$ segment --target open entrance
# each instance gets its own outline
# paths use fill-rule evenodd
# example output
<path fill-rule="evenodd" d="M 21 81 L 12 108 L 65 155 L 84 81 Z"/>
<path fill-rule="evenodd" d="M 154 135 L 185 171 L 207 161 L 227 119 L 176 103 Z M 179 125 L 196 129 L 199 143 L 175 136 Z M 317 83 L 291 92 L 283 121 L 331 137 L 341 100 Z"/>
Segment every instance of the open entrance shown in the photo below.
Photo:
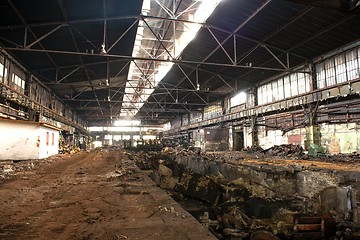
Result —
<path fill-rule="evenodd" d="M 235 151 L 239 151 L 243 149 L 244 147 L 244 134 L 243 129 L 239 130 L 236 130 L 234 133 L 234 144 L 233 148 Z"/>

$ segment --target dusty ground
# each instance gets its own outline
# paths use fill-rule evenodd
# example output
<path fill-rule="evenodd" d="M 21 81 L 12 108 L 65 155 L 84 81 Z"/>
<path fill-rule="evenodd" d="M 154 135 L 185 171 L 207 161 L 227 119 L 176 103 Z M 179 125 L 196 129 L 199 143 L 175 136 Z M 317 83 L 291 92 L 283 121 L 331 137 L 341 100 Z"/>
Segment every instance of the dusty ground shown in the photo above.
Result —
<path fill-rule="evenodd" d="M 71 156 L 67 155 L 57 157 L 55 161 L 45 161 L 34 169 L 27 171 L 21 171 L 8 175 L 0 180 L 0 239 L 158 239 L 203 239 L 216 239 L 188 213 L 184 211 L 181 207 L 162 190 L 156 187 L 154 183 L 131 162 L 121 151 L 110 151 L 81 152 Z"/>

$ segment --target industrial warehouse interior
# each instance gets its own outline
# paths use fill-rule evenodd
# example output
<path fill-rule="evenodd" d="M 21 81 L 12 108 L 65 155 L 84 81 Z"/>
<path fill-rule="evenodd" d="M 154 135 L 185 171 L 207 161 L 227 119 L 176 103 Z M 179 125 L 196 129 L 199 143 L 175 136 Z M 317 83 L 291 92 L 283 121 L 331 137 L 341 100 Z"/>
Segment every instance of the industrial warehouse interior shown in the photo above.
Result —
<path fill-rule="evenodd" d="M 346 240 L 360 240 L 360 0 L 60 0 L 2 0 L 0 6 L 0 239 L 96 239 L 227 240 L 315 240 L 319 239 Z"/>

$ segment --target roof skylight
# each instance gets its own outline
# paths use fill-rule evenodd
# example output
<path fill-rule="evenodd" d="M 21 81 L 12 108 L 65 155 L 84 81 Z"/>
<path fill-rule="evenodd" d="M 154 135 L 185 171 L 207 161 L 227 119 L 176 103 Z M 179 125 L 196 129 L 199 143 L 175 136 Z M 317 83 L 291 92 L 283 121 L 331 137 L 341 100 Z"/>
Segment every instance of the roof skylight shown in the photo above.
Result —
<path fill-rule="evenodd" d="M 170 70 L 174 64 L 172 60 L 178 59 L 184 49 L 195 37 L 197 33 L 214 10 L 221 0 L 185 0 L 178 6 L 175 0 L 143 0 L 142 12 L 143 18 L 139 22 L 132 56 L 143 60 L 135 60 L 131 62 L 128 75 L 128 80 L 126 84 L 121 113 L 120 117 L 131 117 L 135 116 L 158 85 Z"/>

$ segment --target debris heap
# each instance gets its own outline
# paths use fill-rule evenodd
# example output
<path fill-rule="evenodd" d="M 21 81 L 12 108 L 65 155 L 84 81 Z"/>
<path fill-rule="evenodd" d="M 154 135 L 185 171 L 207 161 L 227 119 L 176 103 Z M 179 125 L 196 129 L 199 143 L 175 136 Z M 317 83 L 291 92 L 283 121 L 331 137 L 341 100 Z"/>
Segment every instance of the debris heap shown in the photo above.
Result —
<path fill-rule="evenodd" d="M 274 156 L 293 157 L 299 157 L 303 156 L 304 152 L 303 148 L 299 145 L 289 144 L 284 144 L 282 145 L 276 145 L 272 147 L 262 151 L 262 153 L 263 153 L 270 156 Z"/>

